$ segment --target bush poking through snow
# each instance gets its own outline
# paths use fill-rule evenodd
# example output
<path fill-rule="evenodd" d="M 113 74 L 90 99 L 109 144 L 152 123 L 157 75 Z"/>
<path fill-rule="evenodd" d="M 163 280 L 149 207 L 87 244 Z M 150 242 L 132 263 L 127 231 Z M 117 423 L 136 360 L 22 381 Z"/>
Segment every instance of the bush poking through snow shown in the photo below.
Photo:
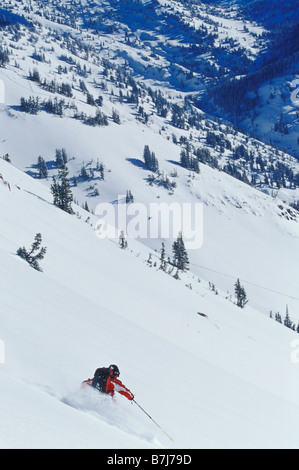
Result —
<path fill-rule="evenodd" d="M 39 265 L 38 261 L 43 259 L 46 253 L 47 249 L 47 248 L 41 246 L 42 241 L 42 237 L 40 233 L 36 234 L 36 235 L 30 251 L 27 251 L 25 247 L 20 247 L 17 251 L 17 255 L 19 256 L 26 261 L 27 261 L 30 266 L 37 270 L 42 272 L 42 270 Z"/>

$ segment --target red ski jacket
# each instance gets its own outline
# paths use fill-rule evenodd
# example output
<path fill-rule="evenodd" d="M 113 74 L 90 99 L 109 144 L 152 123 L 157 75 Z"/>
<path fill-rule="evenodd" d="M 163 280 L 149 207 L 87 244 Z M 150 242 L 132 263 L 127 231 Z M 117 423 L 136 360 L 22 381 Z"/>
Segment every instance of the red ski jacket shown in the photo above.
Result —
<path fill-rule="evenodd" d="M 127 399 L 132 400 L 134 399 L 134 396 L 132 392 L 122 384 L 122 382 L 116 378 L 109 376 L 106 383 L 105 393 L 109 394 L 113 397 L 116 391 L 117 392 L 127 398 Z M 87 385 L 92 387 L 93 379 L 90 378 L 82 382 L 82 386 L 83 388 Z"/>
<path fill-rule="evenodd" d="M 114 393 L 117 392 L 122 395 L 126 397 L 127 399 L 132 400 L 134 397 L 133 393 L 127 388 L 124 386 L 120 380 L 114 377 L 110 377 L 107 379 L 106 388 L 106 393 L 108 393 L 112 396 L 114 396 Z"/>

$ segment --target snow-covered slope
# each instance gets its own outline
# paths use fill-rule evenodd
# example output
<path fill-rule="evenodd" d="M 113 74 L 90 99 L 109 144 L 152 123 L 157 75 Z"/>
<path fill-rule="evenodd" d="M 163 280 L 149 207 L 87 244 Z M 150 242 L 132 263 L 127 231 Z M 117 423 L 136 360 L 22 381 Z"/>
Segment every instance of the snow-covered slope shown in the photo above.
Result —
<path fill-rule="evenodd" d="M 199 203 L 204 205 L 203 233 L 204 243 L 202 248 L 189 251 L 193 274 L 213 283 L 228 296 L 233 294 L 233 285 L 238 276 L 246 285 L 251 305 L 268 314 L 270 310 L 284 312 L 286 304 L 289 304 L 295 321 L 299 318 L 297 312 L 296 286 L 298 282 L 296 252 L 298 244 L 298 213 L 281 201 L 292 201 L 297 198 L 298 190 L 283 189 L 274 191 L 276 197 L 271 197 L 224 173 L 202 164 L 198 175 L 179 166 L 181 146 L 175 145 L 170 137 L 173 131 L 185 137 L 188 133 L 169 126 L 161 133 L 159 118 L 154 118 L 150 127 L 132 120 L 131 111 L 123 105 L 120 109 L 122 118 L 122 125 L 112 123 L 107 127 L 90 127 L 67 117 L 57 118 L 43 112 L 36 116 L 27 115 L 13 109 L 13 105 L 20 93 L 19 88 L 24 83 L 16 81 L 11 87 L 9 77 L 16 77 L 6 70 L 2 73 L 7 79 L 7 107 L 3 109 L 1 117 L 5 134 L 3 153 L 8 152 L 13 162 L 33 175 L 37 175 L 36 164 L 39 154 L 48 162 L 49 178 L 43 182 L 49 187 L 52 182 L 50 176 L 58 174 L 55 162 L 55 149 L 66 148 L 70 177 L 78 177 L 78 186 L 72 185 L 72 192 L 80 205 L 87 202 L 90 210 L 96 211 L 99 204 L 107 202 L 115 204 L 118 199 L 122 202 L 127 190 L 131 190 L 136 203 L 144 204 L 149 214 L 151 204 L 161 202 L 172 204 L 189 203 L 192 207 Z M 148 183 L 149 172 L 142 162 L 144 145 L 148 145 L 158 158 L 161 171 L 177 184 L 173 192 Z M 105 169 L 104 181 L 96 171 L 95 176 L 84 182 L 80 176 L 82 165 L 94 169 L 97 161 L 103 162 Z M 160 251 L 162 239 L 143 239 L 146 245 Z M 177 233 L 165 240 L 168 256 L 171 256 L 171 245 Z M 266 147 L 261 147 L 265 155 L 270 159 Z M 93 196 L 97 188 L 99 196 Z M 265 193 L 274 193 L 265 188 Z M 243 135 L 240 141 L 245 143 Z"/>
<path fill-rule="evenodd" d="M 299 81 L 297 73 L 290 72 L 289 74 L 280 76 L 270 81 L 264 83 L 258 90 L 259 102 L 259 111 L 250 119 L 246 119 L 243 124 L 248 131 L 255 133 L 265 142 L 271 143 L 275 146 L 282 149 L 298 158 L 298 133 L 299 129 L 298 116 L 299 115 L 297 94 Z"/>
<path fill-rule="evenodd" d="M 11 192 L 5 183 L 0 184 L 1 198 L 1 338 L 5 346 L 5 363 L 0 365 L 1 389 L 1 447 L 67 447 L 138 448 L 173 447 L 182 448 L 220 447 L 281 447 L 296 446 L 298 429 L 298 367 L 291 360 L 291 342 L 298 337 L 294 333 L 248 306 L 242 311 L 233 304 L 209 291 L 204 284 L 191 291 L 183 283 L 146 265 L 147 251 L 136 241 L 131 241 L 131 250 L 122 251 L 112 240 L 98 240 L 93 226 L 54 207 L 51 202 L 51 196 L 45 187 L 5 162 L 0 161 L 0 172 L 10 184 Z M 171 443 L 139 409 L 121 397 L 113 404 L 93 394 L 79 391 L 80 381 L 93 373 L 95 368 L 113 362 L 120 364 L 122 381 L 135 393 L 136 399 L 175 440 Z M 42 263 L 43 273 L 37 272 L 14 254 L 19 246 L 29 246 L 36 232 L 41 232 L 48 251 Z M 198 311 L 207 313 L 208 318 L 199 316 Z"/>
<path fill-rule="evenodd" d="M 47 448 L 167 448 L 296 447 L 299 428 L 298 369 L 296 347 L 297 333 L 269 318 L 270 311 L 284 315 L 287 307 L 295 327 L 299 321 L 298 264 L 299 227 L 297 211 L 287 204 L 298 199 L 298 191 L 288 182 L 285 189 L 267 185 L 262 177 L 282 162 L 296 174 L 299 163 L 293 158 L 242 134 L 227 124 L 214 121 L 187 103 L 183 112 L 184 125 L 173 125 L 172 106 L 184 106 L 184 93 L 178 93 L 170 84 L 172 79 L 179 80 L 182 70 L 177 62 L 173 69 L 168 60 L 179 44 L 175 41 L 160 50 L 163 34 L 153 45 L 153 32 L 149 28 L 141 34 L 125 34 L 124 23 L 109 19 L 107 2 L 94 2 L 93 7 L 103 15 L 104 32 L 78 28 L 81 20 L 71 25 L 71 17 L 54 18 L 51 1 L 37 17 L 37 2 L 22 11 L 28 20 L 35 22 L 32 31 L 26 25 L 2 30 L 3 47 L 9 47 L 11 58 L 8 67 L 0 69 L 0 78 L 5 85 L 5 103 L 0 105 L 0 155 L 10 154 L 12 165 L 0 158 L 0 270 L 1 275 L 0 352 L 0 380 L 2 393 L 0 404 L 0 447 Z M 135 201 L 149 212 L 152 203 L 203 205 L 203 245 L 188 250 L 191 270 L 179 274 L 179 280 L 159 269 L 160 245 L 165 242 L 166 255 L 171 257 L 174 232 L 168 237 L 128 239 L 128 250 L 121 250 L 117 238 L 98 239 L 96 231 L 98 205 L 104 203 L 123 208 L 126 190 L 131 190 Z M 138 402 L 175 441 L 170 440 L 138 407 L 119 396 L 114 403 L 90 391 L 80 391 L 80 382 L 92 375 L 96 367 L 119 364 L 122 381 L 132 390 Z M 76 202 L 73 216 L 54 207 L 50 186 L 57 171 L 55 151 L 66 149 L 71 188 Z M 48 253 L 40 263 L 44 272 L 37 272 L 15 254 L 20 246 L 30 247 L 37 232 L 41 234 Z M 235 150 L 242 145 L 254 156 L 252 167 L 244 157 L 238 161 L 238 171 L 257 178 L 256 188 L 222 171 L 224 164 L 235 161 Z M 182 167 L 180 161 L 181 152 L 208 148 L 218 165 L 200 163 L 198 173 Z M 168 190 L 156 180 L 150 184 L 149 174 L 153 175 L 143 162 L 143 151 L 146 144 L 159 160 L 160 175 L 177 184 Z M 245 288 L 249 302 L 243 310 L 235 306 L 234 285 L 238 277 Z M 38 96 L 41 107 L 37 115 L 21 111 L 20 99 Z M 61 117 L 45 111 L 43 101 L 65 99 Z M 109 126 L 90 126 L 85 123 L 98 109 L 107 116 Z M 36 163 L 40 155 L 47 163 L 48 179 L 38 179 Z M 103 96 L 101 106 L 87 105 L 84 84 L 94 97 Z M 56 90 L 63 82 L 71 85 L 72 97 L 67 98 Z M 215 148 L 207 144 L 209 131 L 220 138 Z M 268 166 L 261 177 L 257 158 L 262 156 Z M 40 81 L 28 80 L 35 69 L 40 73 Z M 99 173 L 97 163 L 103 163 L 104 179 Z M 56 82 L 55 92 L 48 90 L 52 79 Z M 80 176 L 83 166 L 89 175 L 85 180 Z M 177 15 L 185 10 L 176 2 Z M 113 112 L 120 116 L 120 125 L 113 117 Z M 236 19 L 220 28 L 232 27 Z M 81 209 L 87 202 L 90 212 Z M 123 20 L 129 13 L 122 9 Z"/>

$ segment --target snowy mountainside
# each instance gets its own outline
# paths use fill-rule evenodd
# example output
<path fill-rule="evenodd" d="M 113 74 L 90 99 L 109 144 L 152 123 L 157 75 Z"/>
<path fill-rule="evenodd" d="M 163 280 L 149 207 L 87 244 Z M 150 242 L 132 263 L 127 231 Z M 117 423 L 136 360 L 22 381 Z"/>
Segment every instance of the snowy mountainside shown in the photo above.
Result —
<path fill-rule="evenodd" d="M 5 400 L 0 404 L 4 439 L 0 447 L 81 447 L 120 448 L 280 447 L 296 446 L 298 428 L 297 367 L 291 359 L 292 343 L 299 335 L 268 317 L 270 312 L 284 316 L 287 307 L 295 328 L 299 322 L 298 297 L 298 161 L 289 154 L 246 135 L 227 122 L 201 112 L 189 91 L 201 89 L 207 80 L 200 68 L 207 62 L 203 50 L 199 68 L 191 74 L 185 63 L 192 59 L 193 51 L 182 52 L 197 30 L 209 55 L 213 30 L 217 31 L 211 15 L 223 19 L 218 60 L 234 46 L 238 57 L 238 40 L 246 42 L 253 59 L 264 45 L 255 35 L 257 24 L 247 25 L 234 13 L 199 4 L 194 6 L 198 14 L 195 27 L 184 3 L 167 2 L 121 2 L 83 2 L 10 2 L 3 2 L 2 7 L 26 18 L 21 25 L 13 15 L 0 29 L 3 65 L 0 69 L 0 79 L 5 86 L 5 102 L 0 105 L 0 191 L 0 262 L 3 281 L 0 290 L 5 305 L 0 317 L 0 339 L 5 347 L 5 363 L 0 365 L 0 378 Z M 172 256 L 172 244 L 177 233 L 167 237 L 128 239 L 128 250 L 120 250 L 117 237 L 101 240 L 95 235 L 100 204 L 109 203 L 115 210 L 133 206 L 124 203 L 127 191 L 132 191 L 134 202 L 146 209 L 149 223 L 157 221 L 149 211 L 154 203 L 203 205 L 203 246 L 189 249 L 190 271 L 179 273 L 179 280 L 159 269 L 162 241 L 168 258 Z M 99 366 L 118 362 L 123 382 L 136 394 L 136 398 L 172 436 L 175 443 L 170 443 L 138 409 L 120 397 L 115 407 L 97 396 L 79 391 L 80 383 Z M 58 172 L 57 156 L 65 154 L 74 199 L 72 216 L 54 206 L 50 188 Z M 19 246 L 30 246 L 36 233 L 41 233 L 47 250 L 40 274 L 15 255 Z M 238 277 L 245 287 L 249 302 L 243 310 L 237 307 L 233 288 Z M 143 159 L 145 145 L 156 155 L 160 171 L 150 170 Z M 39 158 L 44 160 L 47 175 L 40 173 Z M 39 416 L 46 413 L 45 421 L 38 428 Z M 228 40 L 222 52 L 223 36 L 228 34 Z M 23 393 L 16 406 L 18 389 Z M 185 25 L 178 37 L 178 25 Z"/>
<path fill-rule="evenodd" d="M 131 251 L 124 251 L 109 240 L 100 240 L 95 236 L 94 227 L 84 221 L 84 210 L 77 208 L 82 218 L 67 214 L 53 206 L 51 196 L 46 187 L 0 159 L 0 172 L 6 179 L 0 183 L 1 201 L 1 271 L 4 275 L 1 284 L 1 339 L 5 346 L 5 363 L 0 365 L 1 395 L 1 448 L 44 448 L 223 448 L 296 447 L 298 428 L 298 381 L 297 366 L 291 360 L 291 342 L 297 338 L 296 334 L 248 306 L 244 311 L 209 290 L 205 282 L 192 290 L 161 271 L 146 266 L 148 251 L 137 241 L 131 243 Z M 173 438 L 174 442 L 169 441 L 138 408 L 119 397 L 114 405 L 89 392 L 79 392 L 80 380 L 92 374 L 95 368 L 104 363 L 117 362 L 121 368 L 121 378 L 133 391 L 137 400 Z M 41 263 L 43 272 L 39 273 L 15 255 L 18 245 L 29 246 L 36 231 L 42 233 L 47 252 Z M 208 318 L 198 316 L 198 311 L 207 312 Z"/>
<path fill-rule="evenodd" d="M 130 189 L 136 202 L 148 205 L 156 201 L 200 203 L 204 203 L 204 244 L 201 250 L 191 250 L 190 257 L 194 274 L 213 283 L 229 297 L 233 294 L 233 282 L 238 276 L 246 283 L 251 304 L 267 314 L 271 310 L 283 312 L 288 302 L 297 322 L 296 285 L 297 281 L 295 252 L 297 248 L 298 212 L 287 204 L 299 201 L 298 189 L 294 189 L 298 178 L 298 163 L 293 157 L 246 136 L 227 124 L 218 122 L 195 110 L 189 102 L 185 107 L 183 96 L 178 96 L 172 89 L 148 88 L 132 78 L 132 70 L 119 59 L 119 52 L 126 48 L 132 52 L 135 48 L 121 41 L 115 32 L 92 36 L 92 31 L 75 30 L 73 26 L 55 22 L 43 9 L 34 30 L 22 26 L 19 32 L 12 27 L 2 30 L 5 45 L 12 47 L 15 61 L 0 69 L 0 74 L 5 84 L 5 104 L 1 106 L 1 126 L 5 131 L 1 145 L 1 155 L 8 154 L 13 163 L 38 178 L 37 162 L 39 155 L 45 159 L 49 178 L 41 180 L 49 187 L 57 174 L 56 149 L 66 149 L 74 200 L 93 211 L 103 202 L 114 203 Z M 145 145 L 149 145 L 159 161 L 161 176 L 153 176 L 144 164 L 142 154 Z M 182 167 L 181 161 L 182 152 L 199 161 L 199 172 Z M 38 103 L 38 110 L 27 113 L 20 106 L 21 100 L 31 98 Z M 273 256 L 277 246 L 281 246 L 279 266 L 289 266 L 289 270 L 273 268 Z M 162 240 L 145 239 L 144 243 L 159 252 Z M 95 114 L 100 113 L 101 125 L 89 124 Z M 238 227 L 238 232 L 231 231 L 231 218 Z M 222 238 L 215 238 L 218 227 L 222 227 Z M 172 240 L 165 240 L 170 257 Z M 25 9 L 28 20 L 37 18 Z M 244 183 L 251 181 L 261 192 Z M 103 165 L 104 176 L 98 170 L 98 163 Z M 275 229 L 282 226 L 282 232 Z M 231 174 L 240 179 L 231 178 Z"/>
<path fill-rule="evenodd" d="M 241 74 L 232 74 L 227 77 L 223 76 L 213 88 L 208 90 L 203 102 L 205 108 L 222 117 L 225 116 L 233 122 L 237 122 L 244 131 L 298 158 L 298 101 L 295 97 L 298 93 L 299 56 L 298 41 L 299 27 L 298 29 L 299 10 L 297 1 L 285 2 L 279 0 L 272 2 L 262 0 L 253 2 L 244 2 L 244 6 L 235 1 L 226 3 L 228 10 L 232 10 L 244 21 L 249 24 L 257 22 L 258 26 L 265 30 L 261 32 L 260 41 L 261 47 L 247 71 Z"/>
<path fill-rule="evenodd" d="M 14 11 L 23 14 L 34 26 L 30 29 L 20 25 L 18 32 L 12 24 L 2 30 L 2 44 L 11 52 L 11 58 L 6 70 L 11 69 L 16 74 L 20 89 L 9 102 L 11 113 L 19 109 L 20 98 L 33 96 L 39 100 L 39 107 L 49 113 L 76 119 L 95 125 L 93 116 L 99 109 L 98 99 L 103 99 L 103 108 L 99 110 L 115 120 L 114 110 L 118 113 L 121 122 L 130 115 L 148 126 L 153 124 L 169 139 L 175 138 L 179 143 L 188 141 L 200 161 L 219 166 L 231 174 L 258 187 L 274 189 L 298 187 L 298 162 L 286 152 L 293 152 L 295 145 L 295 130 L 290 127 L 293 141 L 292 146 L 280 145 L 281 132 L 276 132 L 273 140 L 265 131 L 261 137 L 256 126 L 250 128 L 250 132 L 283 149 L 282 150 L 262 145 L 254 139 L 242 134 L 232 125 L 210 119 L 196 107 L 199 103 L 196 95 L 187 92 L 192 88 L 204 89 L 210 80 L 207 68 L 214 60 L 209 37 L 213 36 L 213 47 L 219 47 L 219 63 L 217 67 L 220 78 L 227 75 L 223 69 L 224 54 L 229 53 L 229 61 L 235 49 L 237 54 L 237 63 L 241 63 L 238 44 L 232 45 L 243 35 L 250 35 L 249 26 L 237 23 L 239 19 L 223 19 L 223 26 L 217 21 L 217 28 L 223 28 L 222 34 L 212 36 L 210 16 L 198 14 L 192 17 L 201 19 L 204 24 L 195 26 L 188 23 L 188 15 L 180 4 L 162 5 L 159 10 L 149 3 L 144 11 L 138 2 L 132 2 L 133 11 L 138 11 L 143 25 L 153 14 L 155 29 L 151 22 L 144 30 L 133 28 L 131 21 L 135 20 L 135 15 L 129 13 L 130 2 L 123 5 L 120 12 L 116 5 L 96 2 L 87 10 L 82 6 L 78 11 L 70 6 L 55 10 L 56 2 L 49 2 L 40 7 L 38 3 L 23 6 L 23 11 L 18 3 Z M 82 28 L 82 15 L 93 14 L 92 18 L 97 18 L 102 13 L 100 25 L 95 28 L 91 22 L 87 23 L 91 29 Z M 195 33 L 204 36 L 205 52 L 194 51 Z M 177 38 L 176 20 L 186 23 L 188 43 L 185 36 Z M 6 96 L 10 96 L 9 86 L 16 79 L 6 76 L 2 68 L 3 80 L 8 80 Z M 277 107 L 272 127 L 280 120 L 280 114 Z M 255 47 L 250 37 L 243 37 L 250 48 Z M 253 38 L 260 38 L 260 34 L 252 27 Z M 128 23 L 122 23 L 119 17 L 122 13 Z M 202 57 L 197 69 L 193 63 Z M 208 148 L 208 156 L 202 150 L 203 145 Z M 229 42 L 224 39 L 225 33 L 229 35 Z M 170 16 L 174 23 L 164 20 Z M 243 151 L 242 146 L 247 146 L 247 152 Z M 170 31 L 164 31 L 163 23 Z M 294 115 L 294 108 L 288 115 Z M 107 15 L 111 8 L 114 13 Z M 62 10 L 65 16 L 60 17 Z M 255 55 L 259 54 L 258 46 Z"/>
<path fill-rule="evenodd" d="M 270 81 L 265 82 L 258 90 L 259 102 L 259 111 L 255 116 L 249 117 L 244 119 L 244 126 L 249 131 L 260 136 L 262 140 L 284 150 L 289 154 L 299 156 L 298 147 L 299 123 L 298 118 L 299 114 L 298 101 L 296 97 L 298 89 L 299 78 L 299 74 L 289 73 L 289 74 L 280 76 Z"/>
<path fill-rule="evenodd" d="M 268 27 L 280 25 L 286 23 L 296 23 L 298 20 L 298 6 L 295 0 L 290 0 L 288 3 L 279 1 L 281 0 L 276 0 L 270 3 L 265 0 L 260 0 L 256 1 L 243 2 L 244 4 L 242 7 L 245 16 L 257 20 Z"/>

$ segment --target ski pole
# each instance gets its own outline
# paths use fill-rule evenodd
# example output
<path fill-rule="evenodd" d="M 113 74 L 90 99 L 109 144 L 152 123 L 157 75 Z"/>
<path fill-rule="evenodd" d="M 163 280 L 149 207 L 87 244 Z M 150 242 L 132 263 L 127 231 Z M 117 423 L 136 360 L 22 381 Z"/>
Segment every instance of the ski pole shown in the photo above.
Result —
<path fill-rule="evenodd" d="M 133 402 L 148 416 L 154 423 L 171 441 L 174 441 L 172 437 L 164 430 L 161 427 L 145 410 L 137 403 L 135 399 L 132 399 Z"/>

